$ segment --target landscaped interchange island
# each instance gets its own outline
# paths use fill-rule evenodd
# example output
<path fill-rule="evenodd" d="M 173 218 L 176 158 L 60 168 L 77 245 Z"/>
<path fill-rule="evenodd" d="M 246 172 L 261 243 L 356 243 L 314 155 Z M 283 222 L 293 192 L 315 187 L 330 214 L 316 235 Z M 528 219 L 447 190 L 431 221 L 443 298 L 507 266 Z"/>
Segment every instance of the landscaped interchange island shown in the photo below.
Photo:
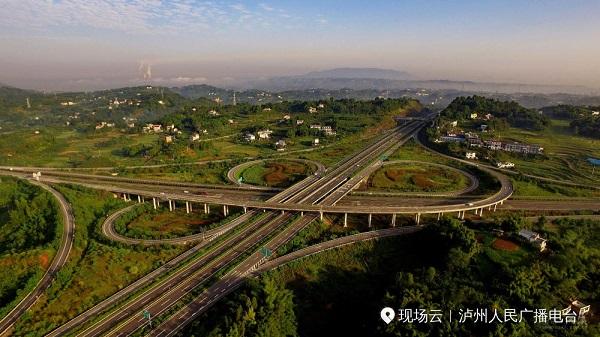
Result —
<path fill-rule="evenodd" d="M 339 99 L 323 97 L 311 99 L 286 98 L 268 92 L 268 102 L 224 103 L 214 95 L 195 97 L 164 87 L 143 86 L 101 91 L 48 94 L 5 87 L 0 88 L 0 174 L 0 334 L 23 336 L 175 335 L 189 336 L 600 336 L 600 107 L 567 105 L 527 108 L 518 103 L 479 96 L 458 96 L 446 107 L 429 108 L 414 98 Z M 401 308 L 393 321 L 383 322 L 380 313 L 384 307 Z M 434 322 L 438 312 L 445 318 Z"/>

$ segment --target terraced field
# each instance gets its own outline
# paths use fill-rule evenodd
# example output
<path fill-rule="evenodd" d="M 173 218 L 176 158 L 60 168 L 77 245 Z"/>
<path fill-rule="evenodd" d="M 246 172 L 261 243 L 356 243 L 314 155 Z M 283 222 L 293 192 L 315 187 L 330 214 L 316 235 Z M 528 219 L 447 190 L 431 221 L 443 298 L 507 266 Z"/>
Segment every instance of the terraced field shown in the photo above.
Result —
<path fill-rule="evenodd" d="M 569 128 L 568 121 L 558 120 L 552 120 L 552 125 L 544 131 L 536 132 L 522 130 L 512 128 L 499 134 L 502 139 L 512 140 L 524 143 L 536 144 L 544 147 L 544 156 L 535 158 L 497 152 L 499 159 L 509 160 L 516 164 L 515 169 L 521 172 L 545 177 L 583 183 L 593 183 L 600 186 L 600 170 L 596 169 L 593 174 L 592 166 L 588 161 L 588 157 L 600 158 L 600 140 L 577 136 L 573 134 Z"/>

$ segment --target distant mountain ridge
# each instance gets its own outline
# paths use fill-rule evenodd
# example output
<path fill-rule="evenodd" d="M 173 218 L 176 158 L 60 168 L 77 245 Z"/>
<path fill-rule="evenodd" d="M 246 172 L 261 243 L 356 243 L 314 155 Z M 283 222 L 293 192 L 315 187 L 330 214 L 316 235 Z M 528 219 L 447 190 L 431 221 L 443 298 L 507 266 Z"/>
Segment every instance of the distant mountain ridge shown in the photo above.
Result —
<path fill-rule="evenodd" d="M 377 79 L 400 80 L 404 80 L 411 79 L 412 76 L 407 72 L 390 69 L 372 68 L 335 68 L 331 69 L 311 72 L 304 75 L 298 76 L 305 78 L 327 78 L 350 79 Z"/>

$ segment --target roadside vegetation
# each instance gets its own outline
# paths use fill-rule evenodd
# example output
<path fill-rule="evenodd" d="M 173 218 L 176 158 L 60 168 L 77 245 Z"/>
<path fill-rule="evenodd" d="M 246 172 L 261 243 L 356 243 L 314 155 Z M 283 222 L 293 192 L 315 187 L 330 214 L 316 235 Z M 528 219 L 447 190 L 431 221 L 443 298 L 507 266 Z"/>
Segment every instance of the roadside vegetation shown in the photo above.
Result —
<path fill-rule="evenodd" d="M 551 224 L 543 220 L 530 225 L 517 218 L 503 219 L 488 229 L 472 229 L 456 220 L 446 218 L 439 222 L 431 224 L 421 232 L 400 237 L 359 243 L 298 260 L 263 275 L 258 282 L 251 282 L 225 299 L 199 318 L 178 336 L 235 336 L 252 335 L 252 329 L 269 326 L 254 318 L 254 312 L 274 314 L 293 311 L 293 321 L 284 320 L 288 336 L 342 335 L 351 336 L 429 336 L 433 335 L 472 336 L 538 336 L 550 333 L 554 336 L 594 336 L 600 333 L 597 314 L 588 317 L 588 324 L 569 325 L 534 323 L 532 317 L 526 317 L 522 323 L 478 324 L 470 322 L 459 323 L 457 317 L 459 309 L 478 308 L 494 310 L 533 308 L 562 309 L 570 298 L 576 298 L 585 303 L 594 305 L 600 297 L 599 289 L 600 251 L 598 229 L 600 221 L 560 219 Z M 423 308 L 443 310 L 442 324 L 394 323 L 385 326 L 378 314 L 384 306 L 415 309 Z M 549 240 L 548 252 L 541 253 L 511 236 L 499 238 L 487 232 L 493 228 L 516 230 L 524 225 L 537 231 Z M 292 301 L 265 303 L 251 295 L 273 288 L 273 284 L 283 285 L 280 291 Z M 448 310 L 453 310 L 456 319 L 448 321 Z"/>
<path fill-rule="evenodd" d="M 288 187 L 301 180 L 314 172 L 314 168 L 311 165 L 297 161 L 281 160 L 273 161 L 260 162 L 244 169 L 239 174 L 239 175 L 244 183 L 253 185 L 275 187 L 279 187 L 281 188 Z"/>
<path fill-rule="evenodd" d="M 143 239 L 163 239 L 181 237 L 196 234 L 216 227 L 240 215 L 235 213 L 227 218 L 223 218 L 222 213 L 214 212 L 206 214 L 197 210 L 188 214 L 180 206 L 173 211 L 164 208 L 156 210 L 149 204 L 146 204 L 137 206 L 117 219 L 114 225 L 117 232 L 127 237 Z"/>
<path fill-rule="evenodd" d="M 383 166 L 371 175 L 367 184 L 367 190 L 401 192 L 444 192 L 459 191 L 465 188 L 469 185 L 469 179 L 459 172 L 436 166 L 418 163 L 397 163 Z"/>
<path fill-rule="evenodd" d="M 57 202 L 51 194 L 40 188 L 21 180 L 7 177 L 0 177 L 0 184 L 0 318 L 6 314 L 28 293 L 33 289 L 51 263 L 58 247 L 62 228 L 62 220 Z"/>
<path fill-rule="evenodd" d="M 100 227 L 105 217 L 110 213 L 124 206 L 124 202 L 114 198 L 112 194 L 69 185 L 59 185 L 55 188 L 63 194 L 73 207 L 76 225 L 74 246 L 67 264 L 61 270 L 48 290 L 22 318 L 14 325 L 14 335 L 43 336 L 54 328 L 87 309 L 173 257 L 182 251 L 182 247 L 142 247 L 121 245 L 110 241 L 101 234 Z"/>

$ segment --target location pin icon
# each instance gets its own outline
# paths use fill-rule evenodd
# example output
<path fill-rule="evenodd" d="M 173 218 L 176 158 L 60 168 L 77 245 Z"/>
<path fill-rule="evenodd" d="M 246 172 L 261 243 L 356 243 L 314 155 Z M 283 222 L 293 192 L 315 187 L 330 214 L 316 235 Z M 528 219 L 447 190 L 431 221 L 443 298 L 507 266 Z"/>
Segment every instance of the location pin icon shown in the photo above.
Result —
<path fill-rule="evenodd" d="M 395 316 L 395 312 L 392 308 L 388 307 L 386 307 L 382 309 L 380 315 L 383 321 L 387 324 L 388 324 L 393 320 Z"/>

